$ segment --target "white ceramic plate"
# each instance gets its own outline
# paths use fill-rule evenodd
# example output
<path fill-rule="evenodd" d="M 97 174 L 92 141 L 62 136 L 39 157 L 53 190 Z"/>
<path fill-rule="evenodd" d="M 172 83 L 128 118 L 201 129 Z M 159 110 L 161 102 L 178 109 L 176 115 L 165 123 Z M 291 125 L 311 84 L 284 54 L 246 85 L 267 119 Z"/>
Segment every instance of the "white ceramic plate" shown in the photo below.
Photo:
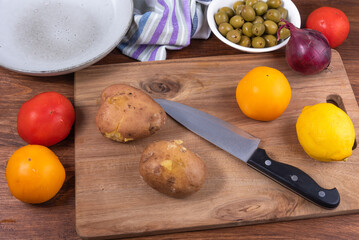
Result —
<path fill-rule="evenodd" d="M 213 0 L 210 4 L 208 8 L 207 15 L 207 20 L 211 30 L 221 41 L 230 46 L 236 49 L 247 52 L 255 53 L 268 52 L 276 50 L 284 46 L 289 42 L 289 38 L 281 42 L 277 45 L 272 47 L 264 48 L 250 48 L 241 46 L 237 44 L 233 43 L 228 40 L 219 32 L 215 21 L 214 16 L 218 11 L 221 7 L 233 7 L 233 3 L 239 0 Z M 282 0 L 282 6 L 288 10 L 288 20 L 297 27 L 300 28 L 301 24 L 301 18 L 298 10 L 294 4 L 291 0 Z"/>
<path fill-rule="evenodd" d="M 0 0 L 0 66 L 26 74 L 35 75 L 58 75 L 73 72 L 88 66 L 94 63 L 102 58 L 115 48 L 125 35 L 131 23 L 133 16 L 133 0 L 127 0 L 13 0 Z"/>

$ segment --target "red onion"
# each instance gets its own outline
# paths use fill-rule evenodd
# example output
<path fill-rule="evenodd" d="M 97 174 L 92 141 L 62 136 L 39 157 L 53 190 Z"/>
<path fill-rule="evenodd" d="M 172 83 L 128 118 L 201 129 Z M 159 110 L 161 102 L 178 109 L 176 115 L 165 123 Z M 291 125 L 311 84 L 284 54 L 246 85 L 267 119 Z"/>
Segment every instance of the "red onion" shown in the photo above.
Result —
<path fill-rule="evenodd" d="M 307 29 L 300 29 L 296 27 L 288 21 L 282 19 L 281 21 L 287 23 L 283 25 L 278 29 L 278 41 L 280 37 L 280 30 L 284 27 L 290 30 L 291 37 L 286 47 L 286 59 L 289 65 L 292 69 L 305 75 L 315 74 L 320 72 L 330 65 L 331 58 L 331 49 L 328 41 L 324 35 L 320 32 L 315 30 Z"/>

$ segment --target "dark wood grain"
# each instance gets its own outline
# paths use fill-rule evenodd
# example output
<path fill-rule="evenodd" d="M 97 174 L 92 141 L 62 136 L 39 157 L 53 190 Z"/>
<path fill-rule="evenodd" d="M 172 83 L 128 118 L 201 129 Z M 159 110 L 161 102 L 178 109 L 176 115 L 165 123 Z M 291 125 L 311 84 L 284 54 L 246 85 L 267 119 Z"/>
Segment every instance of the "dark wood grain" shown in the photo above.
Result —
<path fill-rule="evenodd" d="M 14 151 L 25 144 L 17 134 L 16 125 L 16 119 L 17 113 L 22 103 L 38 93 L 53 90 L 60 92 L 73 101 L 73 74 L 56 77 L 48 77 L 44 78 L 24 76 L 4 69 L 0 69 L 0 182 L 0 239 L 77 239 L 75 224 L 74 161 L 74 140 L 73 133 L 64 141 L 50 148 L 61 158 L 67 173 L 65 185 L 57 196 L 46 204 L 36 205 L 30 205 L 22 203 L 12 197 L 7 187 L 5 176 L 5 169 L 7 161 Z M 359 214 L 304 220 L 228 228 L 213 230 L 171 234 L 140 238 L 141 239 L 272 239 L 357 239 L 359 235 Z M 359 100 L 359 54 L 357 54 L 359 47 L 359 6 L 357 0 L 294 0 L 301 14 L 303 26 L 309 13 L 318 7 L 325 6 L 337 7 L 346 13 L 351 24 L 348 39 L 336 49 L 341 55 L 351 84 L 358 102 Z M 178 51 L 168 51 L 168 59 L 221 55 L 244 54 L 226 46 L 213 36 L 206 40 L 192 40 L 190 46 Z M 122 55 L 118 50 L 115 50 L 97 64 L 132 62 L 134 60 Z M 274 54 L 283 54 L 283 50 L 281 50 Z"/>

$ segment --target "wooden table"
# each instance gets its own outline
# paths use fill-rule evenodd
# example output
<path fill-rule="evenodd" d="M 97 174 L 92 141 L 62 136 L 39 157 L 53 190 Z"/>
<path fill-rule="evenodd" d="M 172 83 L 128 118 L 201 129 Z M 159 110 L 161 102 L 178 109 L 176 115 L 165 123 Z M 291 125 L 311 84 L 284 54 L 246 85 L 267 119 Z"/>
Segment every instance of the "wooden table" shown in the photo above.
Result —
<path fill-rule="evenodd" d="M 39 93 L 47 91 L 57 91 L 65 95 L 73 102 L 74 91 L 73 74 L 55 77 L 32 77 L 19 74 L 0 68 L 0 197 L 0 239 L 75 239 L 79 238 L 76 233 L 75 224 L 75 197 L 74 132 L 72 131 L 67 139 L 51 147 L 61 160 L 66 170 L 67 175 L 66 180 L 60 192 L 55 198 L 44 204 L 36 205 L 25 204 L 12 197 L 8 189 L 5 177 L 5 170 L 7 161 L 14 151 L 26 143 L 18 136 L 16 125 L 17 113 L 22 103 Z M 142 239 L 265 239 L 357 239 L 359 235 L 359 213 L 349 215 L 275 223 L 202 231 L 178 233 L 139 238 Z M 294 0 L 301 14 L 303 26 L 309 13 L 318 7 L 325 6 L 337 7 L 346 13 L 351 24 L 350 33 L 347 40 L 336 49 L 341 55 L 350 81 L 352 85 L 357 101 L 359 100 L 359 56 L 358 52 L 359 46 L 359 6 L 356 0 L 320 0 L 314 1 Z M 216 37 L 212 36 L 207 40 L 192 40 L 190 46 L 178 51 L 168 51 L 168 59 L 172 59 L 207 56 L 239 54 L 244 54 L 224 45 Z M 104 64 L 133 62 L 134 60 L 122 55 L 120 51 L 116 49 L 97 64 Z M 284 54 L 283 49 L 272 54 Z"/>

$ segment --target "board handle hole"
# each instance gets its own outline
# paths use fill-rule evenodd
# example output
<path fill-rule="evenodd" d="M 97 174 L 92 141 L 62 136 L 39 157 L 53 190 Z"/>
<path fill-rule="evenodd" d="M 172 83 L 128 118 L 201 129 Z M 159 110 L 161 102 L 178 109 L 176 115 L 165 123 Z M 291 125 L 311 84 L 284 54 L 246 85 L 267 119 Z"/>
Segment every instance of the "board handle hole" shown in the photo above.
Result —
<path fill-rule="evenodd" d="M 326 102 L 329 103 L 333 104 L 341 109 L 347 114 L 346 109 L 341 96 L 337 94 L 330 94 L 332 95 L 328 95 L 326 99 Z M 352 150 L 356 149 L 357 145 L 357 140 L 355 139 L 352 149 Z"/>

